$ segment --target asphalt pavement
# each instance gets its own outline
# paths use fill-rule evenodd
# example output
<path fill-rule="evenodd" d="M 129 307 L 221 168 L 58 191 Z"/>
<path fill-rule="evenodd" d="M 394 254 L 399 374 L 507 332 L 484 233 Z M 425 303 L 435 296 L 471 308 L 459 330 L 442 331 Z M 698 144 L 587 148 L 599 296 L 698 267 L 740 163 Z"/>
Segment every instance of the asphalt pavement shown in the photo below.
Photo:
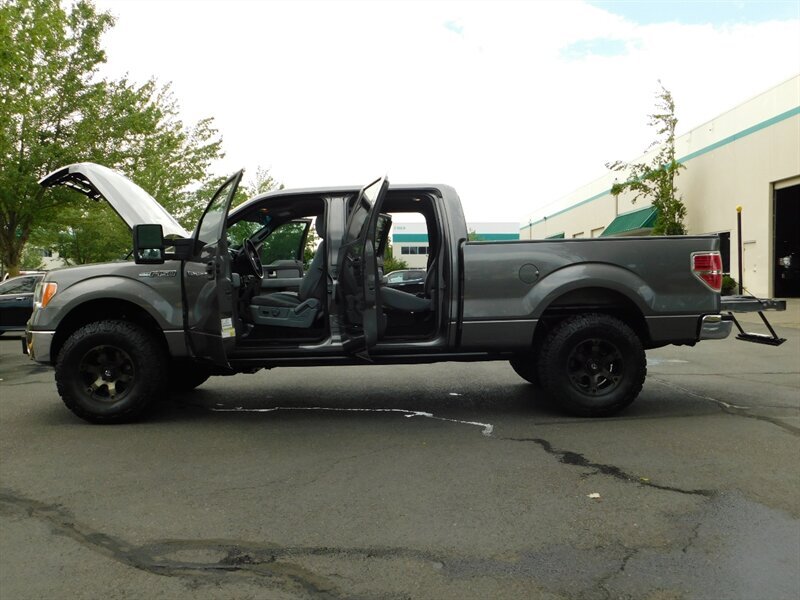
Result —
<path fill-rule="evenodd" d="M 788 341 L 778 348 L 728 340 L 649 351 L 648 378 L 639 400 L 618 417 L 591 421 L 566 416 L 503 363 L 448 363 L 425 366 L 289 368 L 216 379 L 162 407 L 147 422 L 121 426 L 91 426 L 74 417 L 58 400 L 51 370 L 21 356 L 18 341 L 0 338 L 0 598 L 193 598 L 336 598 L 753 599 L 797 599 L 800 592 L 800 326 L 787 310 L 776 329 Z"/>

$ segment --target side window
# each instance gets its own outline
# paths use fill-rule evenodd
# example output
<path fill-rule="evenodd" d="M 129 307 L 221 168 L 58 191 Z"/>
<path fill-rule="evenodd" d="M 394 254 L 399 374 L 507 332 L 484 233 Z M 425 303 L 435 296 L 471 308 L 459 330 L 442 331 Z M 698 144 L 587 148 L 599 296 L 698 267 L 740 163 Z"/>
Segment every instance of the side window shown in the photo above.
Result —
<path fill-rule="evenodd" d="M 229 247 L 233 249 L 240 249 L 244 244 L 245 240 L 250 237 L 262 228 L 261 224 L 251 221 L 241 220 L 227 228 L 227 234 Z"/>
<path fill-rule="evenodd" d="M 198 224 L 195 238 L 203 244 L 207 244 L 214 243 L 221 238 L 224 228 L 230 201 L 237 188 L 238 184 L 241 179 L 242 171 L 241 171 L 228 179 L 217 191 L 205 211 Z"/>
<path fill-rule="evenodd" d="M 16 294 L 33 293 L 36 284 L 37 278 L 33 277 L 20 277 L 8 281 L 0 285 L 0 295 L 5 294 Z"/>
<path fill-rule="evenodd" d="M 307 221 L 295 221 L 282 224 L 278 227 L 265 239 L 260 248 L 260 255 L 263 265 L 269 265 L 281 260 L 303 260 L 303 245 L 309 225 Z"/>
<path fill-rule="evenodd" d="M 402 283 L 403 281 L 403 273 L 401 272 L 402 273 L 397 273 L 393 274 L 388 278 L 387 283 L 392 284 L 398 283 Z"/>

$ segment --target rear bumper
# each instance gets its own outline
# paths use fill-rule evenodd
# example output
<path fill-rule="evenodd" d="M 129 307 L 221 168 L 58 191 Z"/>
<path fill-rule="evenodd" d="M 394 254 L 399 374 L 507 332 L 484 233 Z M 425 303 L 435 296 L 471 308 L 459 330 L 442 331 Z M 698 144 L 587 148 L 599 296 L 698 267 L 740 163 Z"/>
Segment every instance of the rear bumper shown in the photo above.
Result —
<path fill-rule="evenodd" d="M 728 337 L 731 331 L 733 325 L 732 321 L 724 319 L 722 315 L 707 315 L 702 317 L 699 338 L 700 340 L 717 339 L 724 339 Z"/>

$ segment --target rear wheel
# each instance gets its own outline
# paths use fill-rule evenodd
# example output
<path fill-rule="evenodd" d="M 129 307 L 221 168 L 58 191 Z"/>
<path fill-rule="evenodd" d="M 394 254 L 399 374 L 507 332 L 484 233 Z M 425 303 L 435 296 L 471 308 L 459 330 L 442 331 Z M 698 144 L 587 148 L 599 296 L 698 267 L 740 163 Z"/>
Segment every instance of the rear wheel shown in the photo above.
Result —
<path fill-rule="evenodd" d="M 539 376 L 543 387 L 553 400 L 568 411 L 579 416 L 600 417 L 613 415 L 631 404 L 641 391 L 646 374 L 646 358 L 642 344 L 635 332 L 621 320 L 606 314 L 587 314 L 569 318 L 563 321 L 552 331 L 544 342 L 539 362 Z"/>
<path fill-rule="evenodd" d="M 58 391 L 65 405 L 75 414 L 85 420 L 96 423 L 118 423 L 132 421 L 142 416 L 152 403 L 163 395 L 166 378 L 166 354 L 163 347 L 152 333 L 133 323 L 121 321 L 108 320 L 88 324 L 75 331 L 66 341 L 58 356 L 55 373 Z"/>

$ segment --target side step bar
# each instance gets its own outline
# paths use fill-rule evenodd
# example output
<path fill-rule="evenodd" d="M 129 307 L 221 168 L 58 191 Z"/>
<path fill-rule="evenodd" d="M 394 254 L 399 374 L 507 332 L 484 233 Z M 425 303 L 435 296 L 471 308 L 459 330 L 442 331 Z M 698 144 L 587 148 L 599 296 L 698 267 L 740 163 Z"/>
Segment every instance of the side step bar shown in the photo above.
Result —
<path fill-rule="evenodd" d="M 773 310 L 782 311 L 786 310 L 786 301 L 777 299 L 763 299 L 750 296 L 723 296 L 721 300 L 721 310 L 728 313 L 722 317 L 726 320 L 731 320 L 737 328 L 739 332 L 737 339 L 744 341 L 775 346 L 779 346 L 787 340 L 778 336 L 764 314 L 763 310 Z M 745 332 L 735 317 L 733 312 L 757 312 L 771 335 L 760 333 Z"/>

